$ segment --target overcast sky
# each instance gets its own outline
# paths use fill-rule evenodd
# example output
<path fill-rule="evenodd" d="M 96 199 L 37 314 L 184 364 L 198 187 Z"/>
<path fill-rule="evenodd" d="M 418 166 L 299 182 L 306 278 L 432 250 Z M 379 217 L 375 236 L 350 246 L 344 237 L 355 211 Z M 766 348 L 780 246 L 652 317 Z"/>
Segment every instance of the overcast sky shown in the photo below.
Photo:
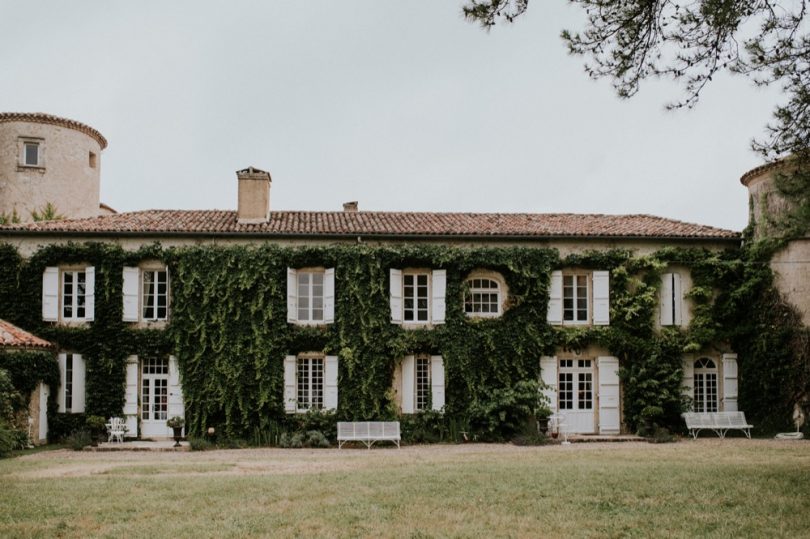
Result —
<path fill-rule="evenodd" d="M 78 120 L 97 128 L 110 142 L 101 159 L 102 201 L 121 211 L 156 208 L 236 209 L 236 170 L 252 165 L 272 173 L 271 210 L 339 210 L 343 201 L 359 200 L 360 210 L 515 212 L 643 213 L 740 230 L 747 222 L 747 194 L 738 177 L 761 161 L 748 147 L 752 137 L 761 135 L 779 95 L 754 88 L 743 78 L 718 77 L 693 111 L 666 112 L 663 105 L 680 95 L 673 83 L 651 82 L 632 100 L 619 100 L 607 81 L 594 82 L 585 75 L 580 58 L 570 57 L 558 35 L 563 28 L 581 28 L 582 13 L 562 0 L 532 0 L 528 13 L 512 25 L 486 32 L 461 17 L 462 0 L 185 2 L 173 1 L 24 2 L 0 0 L 0 111 L 46 112 Z"/>

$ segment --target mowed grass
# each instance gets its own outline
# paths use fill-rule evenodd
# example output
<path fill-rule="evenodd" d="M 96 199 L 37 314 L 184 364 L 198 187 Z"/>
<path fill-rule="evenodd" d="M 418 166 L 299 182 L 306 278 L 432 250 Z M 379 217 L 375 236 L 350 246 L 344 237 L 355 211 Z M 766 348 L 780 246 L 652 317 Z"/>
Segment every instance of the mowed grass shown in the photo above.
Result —
<path fill-rule="evenodd" d="M 731 439 L 723 441 L 709 439 L 661 445 L 622 443 L 520 448 L 508 445 L 422 446 L 401 449 L 297 450 L 260 449 L 187 453 L 75 453 L 64 449 L 0 461 L 0 537 L 252 537 L 275 536 L 322 537 L 691 537 L 810 537 L 810 443 Z"/>

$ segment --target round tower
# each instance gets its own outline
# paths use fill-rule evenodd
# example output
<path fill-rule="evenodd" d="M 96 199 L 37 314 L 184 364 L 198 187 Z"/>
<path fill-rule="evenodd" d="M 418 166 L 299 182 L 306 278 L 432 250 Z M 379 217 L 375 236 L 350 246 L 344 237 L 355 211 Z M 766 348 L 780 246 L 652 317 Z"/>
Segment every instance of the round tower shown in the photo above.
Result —
<path fill-rule="evenodd" d="M 107 212 L 100 204 L 100 176 L 101 152 L 107 147 L 107 141 L 98 131 L 91 127 L 76 121 L 42 113 L 0 113 L 0 221 L 32 222 L 36 214 L 41 215 L 51 206 L 51 212 L 66 218 L 94 217 Z"/>
<path fill-rule="evenodd" d="M 749 190 L 750 219 L 755 239 L 775 238 L 781 235 L 779 224 L 789 213 L 796 209 L 796 203 L 785 196 L 776 186 L 777 176 L 781 173 L 788 174 L 792 172 L 790 158 L 755 168 L 742 176 L 741 181 Z M 793 238 L 773 255 L 770 264 L 775 274 L 775 284 L 785 299 L 795 306 L 801 314 L 804 326 L 810 326 L 810 231 L 806 231 L 802 237 Z"/>

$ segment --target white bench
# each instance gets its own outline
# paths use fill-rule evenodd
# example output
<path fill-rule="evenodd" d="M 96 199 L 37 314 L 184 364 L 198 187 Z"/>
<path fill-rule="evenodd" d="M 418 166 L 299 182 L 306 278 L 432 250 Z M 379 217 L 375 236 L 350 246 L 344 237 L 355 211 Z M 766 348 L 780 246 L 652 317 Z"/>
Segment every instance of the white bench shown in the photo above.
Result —
<path fill-rule="evenodd" d="M 684 418 L 690 434 L 695 440 L 701 430 L 712 430 L 721 438 L 725 438 L 726 433 L 730 430 L 740 430 L 750 439 L 751 437 L 750 430 L 754 426 L 747 423 L 744 412 L 735 411 L 737 412 L 712 412 L 702 413 L 690 412 L 682 414 Z"/>
<path fill-rule="evenodd" d="M 378 422 L 338 422 L 337 429 L 337 438 L 340 449 L 344 443 L 351 441 L 358 441 L 364 443 L 369 450 L 375 441 L 392 441 L 400 448 L 400 424 L 398 421 L 392 422 Z"/>

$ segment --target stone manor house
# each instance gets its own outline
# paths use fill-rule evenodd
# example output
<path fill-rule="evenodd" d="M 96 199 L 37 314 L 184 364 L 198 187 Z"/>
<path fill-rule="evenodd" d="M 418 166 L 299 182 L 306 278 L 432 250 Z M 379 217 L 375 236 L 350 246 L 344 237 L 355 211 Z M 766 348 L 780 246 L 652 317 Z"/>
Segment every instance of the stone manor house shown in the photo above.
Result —
<path fill-rule="evenodd" d="M 251 167 L 237 171 L 237 210 L 149 210 L 119 213 L 99 201 L 101 158 L 108 141 L 95 129 L 75 121 L 41 113 L 0 113 L 0 213 L 7 223 L 0 227 L 0 244 L 11 245 L 23 260 L 34 260 L 44 248 L 95 243 L 120 247 L 129 254 L 159 242 L 161 249 L 207 246 L 217 248 L 274 246 L 298 251 L 318 246 L 428 246 L 435 249 L 454 248 L 461 252 L 483 248 L 552 249 L 564 260 L 579 254 L 624 249 L 640 257 L 668 246 L 700 248 L 717 253 L 741 245 L 740 232 L 647 215 L 364 212 L 355 201 L 344 204 L 341 212 L 277 211 L 272 208 L 270 173 Z M 63 260 L 50 259 L 33 278 L 38 288 L 26 296 L 37 303 L 32 327 L 0 326 L 0 347 L 10 350 L 32 346 L 52 350 L 58 359 L 60 382 L 56 388 L 41 384 L 30 400 L 36 438 L 47 438 L 49 399 L 59 414 L 83 413 L 104 381 L 89 382 L 93 368 L 80 340 L 45 342 L 39 328 L 64 328 L 67 336 L 111 319 L 99 285 L 102 273 L 120 281 L 120 299 L 114 299 L 115 322 L 133 333 L 165 331 L 173 324 L 175 291 L 185 283 L 166 260 L 148 257 L 111 267 L 69 257 Z M 511 289 L 506 266 L 481 263 L 459 275 L 441 264 L 405 261 L 382 268 L 388 324 L 412 332 L 414 346 L 389 359 L 381 393 L 402 414 L 441 409 L 463 398 L 461 358 L 452 359 L 441 343 L 420 347 L 419 341 L 441 334 L 444 324 L 464 325 L 471 333 L 509 315 L 522 291 Z M 625 430 L 621 360 L 604 346 L 592 343 L 570 350 L 560 345 L 532 358 L 553 412 L 564 415 L 571 432 L 617 434 Z M 178 352 L 127 351 L 121 384 L 123 406 L 118 413 L 126 418 L 130 436 L 169 437 L 166 419 L 202 404 L 188 401 L 184 380 L 193 375 Z M 285 349 L 270 357 L 267 369 L 280 374 L 269 397 L 288 415 L 315 409 L 351 409 L 356 404 L 343 396 L 357 376 L 345 348 L 294 348 L 300 340 L 289 338 Z M 308 261 L 286 267 L 282 293 L 286 296 L 286 313 L 273 313 L 274 328 L 299 328 L 304 336 L 328 332 L 352 306 L 336 309 L 336 298 L 354 279 L 328 261 Z M 540 328 L 608 328 L 612 323 L 611 289 L 615 277 L 606 267 L 553 267 L 547 277 L 547 302 L 537 322 Z M 683 356 L 683 390 L 697 411 L 737 410 L 738 389 L 737 352 L 723 342 Z M 672 263 L 662 271 L 654 327 L 688 327 L 695 313 L 689 294 L 694 282 L 688 266 Z M 779 288 L 803 314 L 805 326 L 810 318 L 810 249 L 806 241 L 793 243 L 772 260 Z M 741 180 L 754 196 L 773 191 L 771 166 L 749 171 Z M 31 212 L 40 212 L 51 203 L 62 219 L 33 222 Z M 447 292 L 453 283 L 462 283 L 463 294 Z M 451 313 L 464 313 L 452 321 Z"/>

